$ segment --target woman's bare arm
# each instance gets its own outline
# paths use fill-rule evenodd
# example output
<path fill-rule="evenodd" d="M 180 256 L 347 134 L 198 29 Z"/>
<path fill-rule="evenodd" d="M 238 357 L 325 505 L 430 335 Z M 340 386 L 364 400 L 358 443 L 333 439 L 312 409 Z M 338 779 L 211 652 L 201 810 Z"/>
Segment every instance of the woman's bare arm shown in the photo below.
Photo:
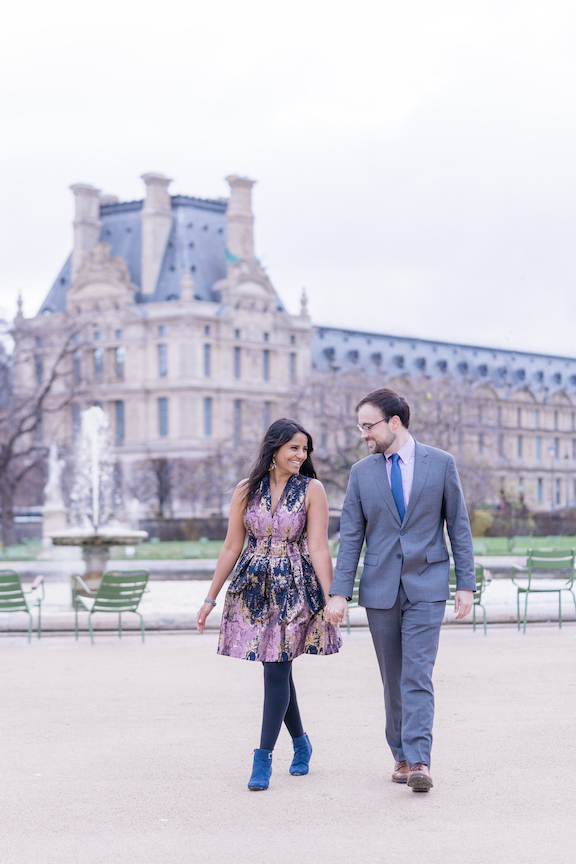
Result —
<path fill-rule="evenodd" d="M 307 529 L 308 547 L 313 567 L 321 586 L 326 600 L 328 600 L 329 593 L 333 578 L 333 572 L 332 563 L 328 541 L 328 529 L 329 517 L 328 504 L 324 488 L 320 481 L 312 479 L 308 487 L 306 498 L 307 518 Z"/>
<path fill-rule="evenodd" d="M 246 534 L 243 519 L 245 507 L 244 493 L 246 481 L 242 480 L 235 489 L 231 502 L 227 533 L 222 549 L 218 558 L 214 576 L 206 596 L 215 601 L 220 591 L 233 569 L 242 551 Z M 204 602 L 197 615 L 197 630 L 202 633 L 208 616 L 214 608 L 213 604 Z"/>

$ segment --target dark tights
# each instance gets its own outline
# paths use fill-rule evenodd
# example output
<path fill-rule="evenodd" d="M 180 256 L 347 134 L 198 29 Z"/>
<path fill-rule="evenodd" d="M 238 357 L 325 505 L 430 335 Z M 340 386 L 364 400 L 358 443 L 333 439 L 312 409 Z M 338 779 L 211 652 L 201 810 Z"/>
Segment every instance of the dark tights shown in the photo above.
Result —
<path fill-rule="evenodd" d="M 283 722 L 284 722 L 292 738 L 297 738 L 304 734 L 299 711 L 295 689 L 292 676 L 292 660 L 283 662 L 264 662 L 264 705 L 260 749 L 273 750 Z"/>

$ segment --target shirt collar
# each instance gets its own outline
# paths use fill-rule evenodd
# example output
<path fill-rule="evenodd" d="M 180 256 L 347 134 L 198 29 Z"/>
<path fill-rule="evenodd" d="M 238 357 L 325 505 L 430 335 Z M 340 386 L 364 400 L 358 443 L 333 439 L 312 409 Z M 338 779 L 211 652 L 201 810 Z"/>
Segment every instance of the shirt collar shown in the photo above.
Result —
<path fill-rule="evenodd" d="M 415 442 L 412 436 L 410 434 L 408 439 L 405 443 L 397 452 L 401 460 L 404 464 L 408 464 L 414 453 L 415 447 Z M 385 458 L 388 460 L 391 460 L 394 454 L 385 454 Z"/>

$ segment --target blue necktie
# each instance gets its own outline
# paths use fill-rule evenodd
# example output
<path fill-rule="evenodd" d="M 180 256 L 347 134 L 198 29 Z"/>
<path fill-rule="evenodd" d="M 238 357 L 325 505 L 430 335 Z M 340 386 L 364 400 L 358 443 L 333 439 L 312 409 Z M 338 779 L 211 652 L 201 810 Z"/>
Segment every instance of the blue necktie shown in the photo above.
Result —
<path fill-rule="evenodd" d="M 403 488 L 401 471 L 399 463 L 399 455 L 396 453 L 392 455 L 391 478 L 391 489 L 398 511 L 401 521 L 404 519 L 405 511 Z"/>

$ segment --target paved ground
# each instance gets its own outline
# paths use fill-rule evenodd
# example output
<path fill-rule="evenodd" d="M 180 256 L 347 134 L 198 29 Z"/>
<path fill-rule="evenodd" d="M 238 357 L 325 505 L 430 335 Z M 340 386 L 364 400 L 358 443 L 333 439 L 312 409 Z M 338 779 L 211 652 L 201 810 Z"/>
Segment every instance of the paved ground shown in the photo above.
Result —
<path fill-rule="evenodd" d="M 523 637 L 511 626 L 493 626 L 487 639 L 467 627 L 444 627 L 436 673 L 437 710 L 433 791 L 423 796 L 390 782 L 391 757 L 384 744 L 380 683 L 368 633 L 360 627 L 351 632 L 340 654 L 329 658 L 303 657 L 295 662 L 295 676 L 306 728 L 315 746 L 311 774 L 300 779 L 289 776 L 290 744 L 284 732 L 275 753 L 272 786 L 267 792 L 251 793 L 246 788 L 253 748 L 257 743 L 261 704 L 261 670 L 259 665 L 216 656 L 216 633 L 150 633 L 144 646 L 133 633 L 120 642 L 111 634 L 99 633 L 96 645 L 55 634 L 29 646 L 20 635 L 0 635 L 3 662 L 0 668 L 3 783 L 0 794 L 2 864 L 254 864 L 261 861 L 271 864 L 394 864 L 414 860 L 441 864 L 574 863 L 574 746 L 576 626 L 569 624 L 561 632 L 555 626 L 533 625 Z"/>

